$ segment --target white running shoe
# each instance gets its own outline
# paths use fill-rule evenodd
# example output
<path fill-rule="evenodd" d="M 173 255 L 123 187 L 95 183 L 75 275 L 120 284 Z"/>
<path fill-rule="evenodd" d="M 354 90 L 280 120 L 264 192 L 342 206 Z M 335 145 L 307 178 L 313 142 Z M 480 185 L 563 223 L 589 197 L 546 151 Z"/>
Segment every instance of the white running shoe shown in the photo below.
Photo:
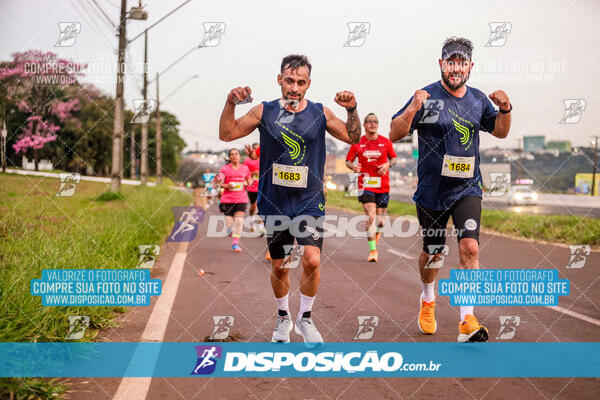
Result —
<path fill-rule="evenodd" d="M 321 335 L 315 326 L 311 318 L 302 317 L 296 320 L 295 329 L 295 333 L 299 335 L 303 338 L 305 343 L 307 347 L 311 348 L 324 343 Z"/>
<path fill-rule="evenodd" d="M 290 343 L 290 333 L 293 327 L 293 324 L 289 315 L 283 316 L 277 316 L 277 324 L 273 332 L 272 337 L 272 342 L 277 342 Z"/>

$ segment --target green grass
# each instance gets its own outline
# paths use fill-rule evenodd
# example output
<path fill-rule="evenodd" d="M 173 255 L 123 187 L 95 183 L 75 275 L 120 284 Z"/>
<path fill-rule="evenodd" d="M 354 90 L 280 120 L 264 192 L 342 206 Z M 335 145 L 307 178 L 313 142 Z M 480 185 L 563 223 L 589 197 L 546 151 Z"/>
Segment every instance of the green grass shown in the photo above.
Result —
<path fill-rule="evenodd" d="M 53 379 L 29 378 L 0 378 L 0 398 L 5 399 L 23 400 L 44 399 L 64 399 L 68 390 L 68 381 L 55 378 Z"/>
<path fill-rule="evenodd" d="M 75 268 L 104 269 L 134 268 L 139 257 L 138 244 L 162 244 L 173 223 L 171 207 L 189 205 L 193 197 L 165 186 L 158 187 L 122 186 L 119 195 L 108 192 L 109 184 L 81 181 L 72 197 L 56 197 L 60 180 L 51 178 L 0 174 L 0 342 L 32 342 L 63 341 L 69 330 L 68 315 L 86 315 L 90 317 L 90 324 L 83 341 L 93 340 L 101 328 L 113 326 L 116 313 L 125 312 L 124 307 L 42 307 L 40 296 L 30 296 L 30 280 L 41 278 L 42 269 L 57 269 Z M 45 385 L 49 381 L 19 380 L 0 381 L 0 398 L 5 398 L 12 389 L 14 398 L 24 398 L 14 390 L 16 383 L 34 398 L 47 398 L 36 392 L 45 393 L 49 390 Z M 57 390 L 59 385 L 51 384 Z"/>
<path fill-rule="evenodd" d="M 592 246 L 600 246 L 600 219 L 566 215 L 526 215 L 508 211 L 498 210 L 482 210 L 481 226 L 487 230 L 519 237 L 569 244 L 588 244 Z M 343 192 L 335 191 L 329 191 L 327 197 L 327 205 L 346 210 L 360 213 L 364 212 L 362 206 L 355 197 L 346 197 Z M 413 204 L 391 200 L 388 207 L 389 214 L 394 217 L 402 215 L 416 215 L 416 210 Z"/>
<path fill-rule="evenodd" d="M 106 202 L 116 200 L 124 200 L 124 197 L 122 193 L 118 192 L 106 191 L 93 198 L 94 201 Z"/>

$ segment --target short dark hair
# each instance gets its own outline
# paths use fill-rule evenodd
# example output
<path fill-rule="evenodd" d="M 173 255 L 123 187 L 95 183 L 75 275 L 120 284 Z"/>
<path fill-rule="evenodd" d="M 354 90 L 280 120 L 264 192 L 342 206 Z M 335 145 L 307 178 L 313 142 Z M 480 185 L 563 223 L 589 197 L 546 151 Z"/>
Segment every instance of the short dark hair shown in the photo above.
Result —
<path fill-rule="evenodd" d="M 366 123 L 368 117 L 371 116 L 375 116 L 377 118 L 375 114 L 372 112 L 371 112 L 367 114 L 364 119 L 364 123 Z"/>
<path fill-rule="evenodd" d="M 297 70 L 300 67 L 306 66 L 308 69 L 309 77 L 311 73 L 312 67 L 308 59 L 305 55 L 293 54 L 287 56 L 283 58 L 281 63 L 280 72 L 282 74 L 285 69 L 289 68 L 293 71 Z"/>
<path fill-rule="evenodd" d="M 458 46 L 465 47 L 468 51 L 469 55 L 472 55 L 473 49 L 473 43 L 468 39 L 461 37 L 460 37 L 453 36 L 446 39 L 443 44 L 442 49 L 444 49 L 450 46 Z"/>
<path fill-rule="evenodd" d="M 235 150 L 236 152 L 237 150 L 239 154 L 239 150 L 236 148 L 230 148 L 228 151 L 228 156 L 230 159 L 231 155 L 231 151 Z"/>

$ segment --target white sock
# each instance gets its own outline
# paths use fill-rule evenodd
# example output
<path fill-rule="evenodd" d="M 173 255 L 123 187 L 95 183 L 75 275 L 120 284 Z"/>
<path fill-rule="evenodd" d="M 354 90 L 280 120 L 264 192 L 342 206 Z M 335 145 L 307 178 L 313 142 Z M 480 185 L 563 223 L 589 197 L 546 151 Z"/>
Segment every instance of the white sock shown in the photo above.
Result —
<path fill-rule="evenodd" d="M 422 282 L 423 294 L 423 300 L 427 302 L 431 302 L 435 300 L 435 296 L 434 291 L 435 279 L 433 282 L 429 283 Z"/>
<path fill-rule="evenodd" d="M 470 305 L 472 306 L 460 306 L 460 315 L 461 321 L 464 321 L 466 315 L 470 314 L 473 315 L 474 306 Z"/>
<path fill-rule="evenodd" d="M 312 310 L 312 307 L 316 296 L 312 297 L 306 296 L 301 293 L 300 292 L 301 301 L 299 315 L 300 319 L 303 313 Z"/>
<path fill-rule="evenodd" d="M 283 310 L 287 312 L 289 315 L 289 293 L 284 296 L 280 298 L 275 297 L 278 309 L 279 310 Z"/>

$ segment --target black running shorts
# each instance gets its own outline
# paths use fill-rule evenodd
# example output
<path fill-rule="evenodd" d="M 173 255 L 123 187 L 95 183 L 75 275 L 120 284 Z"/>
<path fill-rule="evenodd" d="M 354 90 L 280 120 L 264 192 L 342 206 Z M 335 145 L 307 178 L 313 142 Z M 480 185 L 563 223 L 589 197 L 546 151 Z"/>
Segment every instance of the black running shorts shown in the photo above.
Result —
<path fill-rule="evenodd" d="M 429 254 L 428 245 L 444 245 L 446 237 L 446 226 L 451 215 L 457 236 L 459 241 L 464 238 L 473 238 L 479 242 L 479 236 L 481 213 L 481 197 L 475 196 L 465 196 L 453 204 L 451 208 L 447 210 L 432 210 L 419 205 L 416 206 L 419 223 L 421 227 L 421 233 L 423 237 L 423 250 Z"/>

